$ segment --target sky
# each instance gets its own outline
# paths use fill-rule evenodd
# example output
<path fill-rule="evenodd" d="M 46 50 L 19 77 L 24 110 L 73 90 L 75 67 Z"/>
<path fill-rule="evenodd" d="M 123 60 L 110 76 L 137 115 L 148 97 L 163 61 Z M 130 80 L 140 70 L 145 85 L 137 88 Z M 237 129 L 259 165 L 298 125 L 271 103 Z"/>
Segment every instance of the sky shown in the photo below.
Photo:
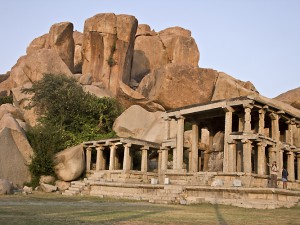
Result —
<path fill-rule="evenodd" d="M 19 57 L 26 54 L 26 48 L 33 39 L 49 32 L 50 27 L 55 23 L 66 21 L 73 22 L 75 30 L 83 31 L 84 21 L 89 18 L 99 13 L 111 12 L 117 14 L 125 14 L 134 15 L 138 20 L 140 24 L 148 24 L 156 31 L 175 26 L 179 26 L 191 31 L 200 51 L 199 67 L 210 68 L 224 72 L 242 81 L 251 81 L 262 95 L 271 98 L 292 89 L 300 87 L 300 0 L 147 0 L 48 0 L 0 0 L 1 5 L 0 12 L 0 74 L 6 73 L 17 61 Z"/>

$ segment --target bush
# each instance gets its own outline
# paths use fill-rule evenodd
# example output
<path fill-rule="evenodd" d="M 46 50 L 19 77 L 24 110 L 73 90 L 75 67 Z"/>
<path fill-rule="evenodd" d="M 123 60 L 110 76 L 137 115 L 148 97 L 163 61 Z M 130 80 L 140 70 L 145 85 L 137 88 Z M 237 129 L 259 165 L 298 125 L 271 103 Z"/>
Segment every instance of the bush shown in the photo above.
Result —
<path fill-rule="evenodd" d="M 39 114 L 39 125 L 30 129 L 28 133 L 28 138 L 34 150 L 35 154 L 32 163 L 29 168 L 34 178 L 42 175 L 53 175 L 53 158 L 54 154 L 64 149 L 86 141 L 116 136 L 111 127 L 114 121 L 121 112 L 121 108 L 115 99 L 109 98 L 98 98 L 94 95 L 84 92 L 81 86 L 77 84 L 75 79 L 69 78 L 64 75 L 59 75 L 45 74 L 42 80 L 33 83 L 32 88 L 23 89 L 22 91 L 29 94 L 33 94 L 29 104 L 26 108 L 30 109 L 35 106 Z"/>
<path fill-rule="evenodd" d="M 0 105 L 9 103 L 10 104 L 14 103 L 13 102 L 13 96 L 3 96 L 5 97 L 0 97 Z"/>

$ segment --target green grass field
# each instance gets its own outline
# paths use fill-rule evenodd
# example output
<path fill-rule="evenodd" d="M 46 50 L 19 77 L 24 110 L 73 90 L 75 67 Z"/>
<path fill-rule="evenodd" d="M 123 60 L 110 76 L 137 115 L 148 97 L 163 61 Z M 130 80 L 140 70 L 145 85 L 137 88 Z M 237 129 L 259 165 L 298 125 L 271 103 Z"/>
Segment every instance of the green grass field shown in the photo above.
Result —
<path fill-rule="evenodd" d="M 157 224 L 180 225 L 186 224 L 191 225 L 201 224 L 208 225 L 213 224 L 226 225 L 260 224 L 265 225 L 269 224 L 271 225 L 300 224 L 300 206 L 288 209 L 284 208 L 273 210 L 268 210 L 246 209 L 228 206 L 207 204 L 192 205 L 188 206 L 178 205 L 166 205 L 150 204 L 146 202 L 111 199 L 104 199 L 93 197 L 67 197 L 56 194 L 46 194 L 37 193 L 30 195 L 22 195 L 0 196 L 0 225 L 8 225 L 12 224 L 16 225 L 23 224 L 34 225 L 38 224 L 45 225 L 57 225 L 62 224 L 66 225 L 89 224 L 99 224 L 136 225 Z"/>

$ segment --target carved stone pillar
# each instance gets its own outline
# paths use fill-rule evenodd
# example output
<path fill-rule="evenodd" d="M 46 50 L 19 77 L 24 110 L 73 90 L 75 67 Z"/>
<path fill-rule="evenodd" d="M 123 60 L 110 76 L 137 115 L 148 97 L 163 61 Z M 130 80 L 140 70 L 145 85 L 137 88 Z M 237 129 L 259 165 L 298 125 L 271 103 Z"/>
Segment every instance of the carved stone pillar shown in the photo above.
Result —
<path fill-rule="evenodd" d="M 161 148 L 162 159 L 161 162 L 161 172 L 166 172 L 168 163 L 168 153 L 169 149 L 167 148 Z"/>
<path fill-rule="evenodd" d="M 207 147 L 208 148 L 204 151 L 203 162 L 203 171 L 208 171 L 208 163 L 210 155 L 210 151 L 209 146 L 213 146 L 212 145 L 213 138 L 211 138 L 209 129 L 207 127 L 203 127 L 201 130 L 201 142 L 205 144 Z M 201 154 L 198 159 L 199 172 L 200 170 L 201 172 Z"/>
<path fill-rule="evenodd" d="M 131 158 L 130 149 L 131 145 L 132 144 L 128 143 L 124 145 L 124 151 L 123 166 L 123 171 L 127 172 L 128 171 L 131 169 Z"/>
<path fill-rule="evenodd" d="M 191 157 L 189 159 L 190 167 L 190 171 L 188 172 L 197 172 L 198 170 L 198 152 L 199 134 L 199 128 L 197 123 L 196 125 L 195 121 L 192 125 L 192 141 L 191 146 L 192 144 L 191 153 Z"/>
<path fill-rule="evenodd" d="M 270 146 L 268 149 L 269 163 L 272 164 L 274 160 L 275 162 L 276 160 L 276 152 L 273 146 Z"/>
<path fill-rule="evenodd" d="M 177 150 L 175 146 L 173 149 L 173 170 L 176 170 L 177 168 Z"/>
<path fill-rule="evenodd" d="M 227 141 L 228 141 L 230 134 L 232 131 L 232 111 L 234 111 L 230 108 L 226 108 L 225 119 L 225 124 L 224 141 L 224 150 L 223 167 L 223 172 L 229 172 L 229 146 Z"/>
<path fill-rule="evenodd" d="M 147 172 L 148 170 L 148 153 L 149 147 L 147 146 L 145 146 L 141 148 L 142 153 L 141 166 L 141 172 Z"/>
<path fill-rule="evenodd" d="M 237 164 L 236 162 L 237 168 L 237 172 L 242 172 L 243 153 L 243 149 L 242 145 L 243 146 L 241 142 L 237 142 Z"/>
<path fill-rule="evenodd" d="M 244 109 L 245 113 L 244 118 L 244 132 L 251 132 L 251 114 L 252 106 L 245 106 Z"/>
<path fill-rule="evenodd" d="M 297 169 L 297 180 L 300 181 L 300 154 L 298 151 L 297 156 L 297 166 L 298 164 Z"/>
<path fill-rule="evenodd" d="M 294 164 L 294 154 L 291 150 L 289 153 L 288 151 L 288 161 L 287 170 L 289 174 L 288 178 L 290 182 L 291 181 L 295 181 L 295 177 Z"/>
<path fill-rule="evenodd" d="M 91 171 L 91 152 L 92 148 L 91 147 L 87 147 L 86 150 L 86 170 L 87 172 Z"/>
<path fill-rule="evenodd" d="M 236 161 L 237 163 L 236 154 L 236 142 L 234 141 L 228 143 L 229 147 L 228 158 L 228 172 L 236 172 Z"/>
<path fill-rule="evenodd" d="M 184 133 L 184 120 L 185 118 L 181 116 L 180 115 L 177 119 L 177 130 L 176 147 L 176 152 L 177 164 L 176 169 L 178 170 L 182 170 L 183 168 L 183 157 Z"/>
<path fill-rule="evenodd" d="M 244 128 L 244 114 L 238 114 L 238 130 L 239 132 L 243 132 Z"/>
<path fill-rule="evenodd" d="M 281 176 L 281 172 L 283 168 L 283 151 L 284 150 L 280 149 L 278 151 L 277 163 L 278 169 L 280 172 L 278 175 L 279 178 L 281 178 L 282 174 Z"/>
<path fill-rule="evenodd" d="M 102 170 L 105 169 L 105 165 L 104 164 L 105 162 L 103 154 L 104 147 L 102 146 L 98 146 L 100 147 L 96 147 L 97 154 L 96 163 L 96 171 Z"/>
<path fill-rule="evenodd" d="M 263 109 L 261 109 L 257 112 L 259 112 L 259 125 L 258 132 L 259 134 L 263 134 L 263 135 L 265 134 L 264 130 L 265 126 L 265 110 Z"/>
<path fill-rule="evenodd" d="M 116 152 L 117 146 L 115 145 L 111 145 L 110 148 L 110 159 L 109 166 L 109 170 L 115 170 L 116 156 Z"/>
<path fill-rule="evenodd" d="M 266 175 L 266 171 L 265 170 L 266 166 L 265 157 L 265 147 L 268 146 L 264 143 L 260 142 L 258 144 L 257 142 L 258 150 L 258 165 L 257 172 L 258 170 L 258 175 Z"/>
<path fill-rule="evenodd" d="M 168 117 L 164 117 L 164 139 L 167 140 L 170 138 L 170 123 L 171 119 Z"/>
<path fill-rule="evenodd" d="M 252 171 L 251 153 L 252 149 L 252 142 L 249 140 L 242 140 L 243 146 L 243 172 L 247 173 L 251 173 Z"/>
<path fill-rule="evenodd" d="M 279 141 L 280 137 L 279 126 L 279 115 L 275 113 L 271 113 L 270 115 L 271 121 L 271 125 L 272 139 L 276 140 L 274 141 Z"/>

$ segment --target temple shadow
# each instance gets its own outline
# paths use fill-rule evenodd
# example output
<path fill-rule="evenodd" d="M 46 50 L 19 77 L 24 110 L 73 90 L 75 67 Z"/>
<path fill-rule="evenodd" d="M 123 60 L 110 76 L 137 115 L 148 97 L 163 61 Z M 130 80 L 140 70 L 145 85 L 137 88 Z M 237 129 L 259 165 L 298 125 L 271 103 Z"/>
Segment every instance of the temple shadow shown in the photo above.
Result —
<path fill-rule="evenodd" d="M 218 223 L 220 225 L 227 225 L 227 223 L 221 213 L 220 214 L 219 205 L 217 204 L 212 205 L 214 206 L 215 212 L 217 217 Z"/>

